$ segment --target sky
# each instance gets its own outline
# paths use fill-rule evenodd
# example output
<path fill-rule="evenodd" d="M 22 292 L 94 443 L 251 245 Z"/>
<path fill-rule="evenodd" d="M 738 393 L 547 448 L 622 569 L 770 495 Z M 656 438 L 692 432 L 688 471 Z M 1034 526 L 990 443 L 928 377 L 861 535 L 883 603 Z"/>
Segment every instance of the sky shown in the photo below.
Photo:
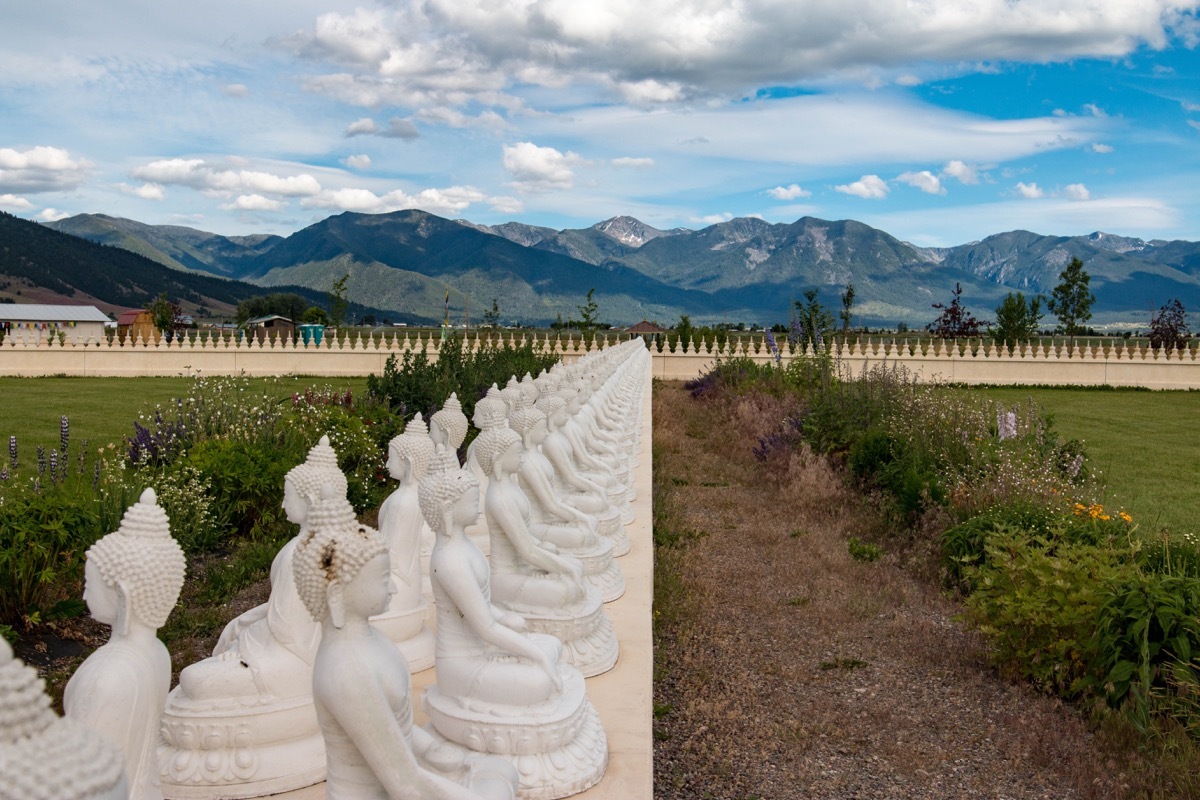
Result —
<path fill-rule="evenodd" d="M 46 0 L 6 5 L 0 32 L 0 210 L 43 222 L 91 212 L 234 235 L 293 232 L 341 211 L 379 213 L 411 208 L 485 224 L 515 221 L 559 229 L 583 227 L 624 214 L 658 228 L 701 227 L 736 217 L 857 219 L 921 246 L 953 246 L 1016 228 L 1066 236 L 1101 231 L 1142 238 L 1200 240 L 1200 0 L 385 0 L 357 3 L 334 0 L 211 0 L 192 4 L 121 0 L 87 3 Z"/>

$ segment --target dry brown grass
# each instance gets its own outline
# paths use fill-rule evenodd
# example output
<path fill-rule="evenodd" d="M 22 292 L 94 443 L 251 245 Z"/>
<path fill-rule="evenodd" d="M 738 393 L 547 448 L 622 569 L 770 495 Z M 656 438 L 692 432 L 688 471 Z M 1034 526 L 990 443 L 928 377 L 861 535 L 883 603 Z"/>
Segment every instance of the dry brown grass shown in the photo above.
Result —
<path fill-rule="evenodd" d="M 656 540 L 677 543 L 659 547 L 656 563 L 656 796 L 664 798 L 1046 798 L 1124 796 L 1117 768 L 1099 755 L 1087 727 L 1073 709 L 997 678 L 987 664 L 981 641 L 954 619 L 959 611 L 915 565 L 925 558 L 916 547 L 897 553 L 873 501 L 849 490 L 825 460 L 801 450 L 768 471 L 750 452 L 758 436 L 774 429 L 787 410 L 780 399 L 760 396 L 694 402 L 678 384 L 655 386 Z M 850 536 L 881 545 L 885 554 L 873 564 L 853 560 L 847 549 Z"/>

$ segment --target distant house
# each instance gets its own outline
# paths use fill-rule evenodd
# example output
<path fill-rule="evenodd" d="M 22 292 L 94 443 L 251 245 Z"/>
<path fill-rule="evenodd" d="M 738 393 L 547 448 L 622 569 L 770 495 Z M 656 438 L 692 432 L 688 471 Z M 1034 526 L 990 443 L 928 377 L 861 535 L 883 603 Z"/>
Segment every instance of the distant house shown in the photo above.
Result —
<path fill-rule="evenodd" d="M 642 321 L 626 329 L 630 339 L 641 336 L 649 341 L 656 341 L 660 335 L 666 332 L 666 329 L 646 320 Z"/>
<path fill-rule="evenodd" d="M 279 339 L 285 341 L 292 339 L 295 335 L 296 327 L 292 320 L 280 315 L 269 315 L 248 320 L 245 326 L 251 336 L 260 342 Z"/>
<path fill-rule="evenodd" d="M 66 341 L 83 343 L 89 340 L 100 341 L 104 338 L 105 324 L 109 322 L 109 317 L 94 306 L 35 304 L 5 304 L 0 304 L 0 328 L 6 337 L 11 335 L 38 342 L 47 337 L 53 338 L 62 333 Z"/>
<path fill-rule="evenodd" d="M 127 341 L 153 343 L 158 341 L 159 335 L 152 312 L 145 309 L 134 309 L 120 313 L 117 320 L 117 333 L 119 340 L 123 345 Z"/>

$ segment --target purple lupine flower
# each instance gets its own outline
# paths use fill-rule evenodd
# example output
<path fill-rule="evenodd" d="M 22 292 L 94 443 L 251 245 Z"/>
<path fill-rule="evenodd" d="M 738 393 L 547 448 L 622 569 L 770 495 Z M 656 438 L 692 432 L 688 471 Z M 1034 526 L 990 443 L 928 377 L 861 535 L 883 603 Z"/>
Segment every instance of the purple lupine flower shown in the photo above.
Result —
<path fill-rule="evenodd" d="M 49 471 L 51 476 L 52 482 L 57 483 L 59 462 L 58 451 L 52 448 L 49 457 Z"/>
<path fill-rule="evenodd" d="M 9 473 L 7 465 L 0 467 L 0 481 L 9 481 Z"/>
<path fill-rule="evenodd" d="M 38 474 L 40 475 L 45 473 L 47 465 L 44 449 L 41 445 L 37 445 L 37 458 Z"/>
<path fill-rule="evenodd" d="M 10 465 L 15 470 L 18 466 L 18 458 L 17 437 L 14 435 L 10 435 L 9 440 L 9 445 Z"/>
<path fill-rule="evenodd" d="M 60 445 L 64 461 L 66 461 L 69 447 L 70 425 L 68 416 L 64 415 L 60 419 Z"/>
<path fill-rule="evenodd" d="M 781 363 L 781 352 L 771 330 L 767 330 L 765 336 L 766 343 L 777 365 Z"/>

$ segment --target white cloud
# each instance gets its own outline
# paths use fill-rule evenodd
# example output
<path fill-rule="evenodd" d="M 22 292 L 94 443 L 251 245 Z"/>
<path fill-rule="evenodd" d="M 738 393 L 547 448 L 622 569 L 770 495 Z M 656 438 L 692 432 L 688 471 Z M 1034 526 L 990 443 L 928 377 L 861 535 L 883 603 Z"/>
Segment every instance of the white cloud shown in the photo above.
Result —
<path fill-rule="evenodd" d="M 413 140 L 419 138 L 420 134 L 414 124 L 409 120 L 398 118 L 390 119 L 387 128 L 380 128 L 372 118 L 362 118 L 352 123 L 346 128 L 344 135 L 348 138 L 363 135 L 370 135 L 407 140 Z"/>
<path fill-rule="evenodd" d="M 1181 101 L 1181 105 L 1184 111 L 1189 113 L 1200 112 L 1200 103 L 1194 103 L 1186 101 Z"/>
<path fill-rule="evenodd" d="M 524 205 L 521 200 L 512 197 L 501 196 L 489 198 L 488 202 L 492 210 L 497 213 L 508 214 L 521 213 L 524 209 Z"/>
<path fill-rule="evenodd" d="M 898 176 L 896 180 L 919 189 L 923 192 L 931 194 L 944 195 L 946 191 L 938 177 L 928 170 L 923 170 L 918 172 L 905 172 Z"/>
<path fill-rule="evenodd" d="M 220 205 L 223 210 L 253 211 L 278 211 L 286 205 L 281 201 L 268 198 L 258 194 L 240 195 L 232 202 Z"/>
<path fill-rule="evenodd" d="M 512 175 L 515 184 L 521 191 L 536 192 L 571 189 L 575 176 L 571 167 L 580 163 L 580 157 L 572 152 L 563 153 L 552 147 L 541 147 L 529 142 L 521 142 L 514 145 L 505 145 L 503 149 L 503 166 Z"/>
<path fill-rule="evenodd" d="M 1044 197 L 1044 191 L 1038 186 L 1036 182 L 1027 183 L 1023 182 L 1018 182 L 1015 187 L 1018 193 L 1023 197 L 1027 199 L 1037 199 Z"/>
<path fill-rule="evenodd" d="M 942 170 L 941 175 L 947 177 L 953 177 L 963 184 L 970 185 L 974 185 L 979 183 L 979 177 L 976 169 L 960 160 L 950 160 Z"/>
<path fill-rule="evenodd" d="M 1078 201 L 1085 201 L 1090 199 L 1090 192 L 1084 184 L 1080 183 L 1066 185 L 1063 190 L 1066 197 L 1071 200 Z"/>
<path fill-rule="evenodd" d="M 8 208 L 22 211 L 31 209 L 35 206 L 27 199 L 8 193 L 4 194 L 0 194 L 0 207 Z"/>
<path fill-rule="evenodd" d="M 399 189 L 380 195 L 363 188 L 348 188 L 325 190 L 314 196 L 303 199 L 301 205 L 307 208 L 333 209 L 366 213 L 383 213 L 407 209 L 419 209 L 436 213 L 459 213 L 474 203 L 489 200 L 486 194 L 471 186 L 453 186 L 445 189 L 430 188 L 412 195 Z"/>
<path fill-rule="evenodd" d="M 130 173 L 134 177 L 151 183 L 184 185 L 194 189 L 225 195 L 231 195 L 239 192 L 257 194 L 270 194 L 288 197 L 304 197 L 314 195 L 321 191 L 320 183 L 310 174 L 282 176 L 261 171 L 223 168 L 219 165 L 212 165 L 202 159 L 167 159 L 153 162 L 136 168 Z"/>
<path fill-rule="evenodd" d="M 1103 118 L 1107 117 L 1108 115 L 1103 109 L 1096 105 L 1090 103 L 1083 106 L 1084 110 L 1093 116 Z"/>
<path fill-rule="evenodd" d="M 850 184 L 834 186 L 835 191 L 842 193 L 867 199 L 882 199 L 887 197 L 890 187 L 877 175 L 869 174 Z"/>
<path fill-rule="evenodd" d="M 365 154 L 356 154 L 345 157 L 342 162 L 347 166 L 353 169 L 360 170 L 364 170 L 370 167 L 372 163 L 370 156 Z"/>
<path fill-rule="evenodd" d="M 166 196 L 164 187 L 156 183 L 144 183 L 139 186 L 135 186 L 124 183 L 119 183 L 118 186 L 122 192 L 144 199 L 158 201 L 164 200 Z"/>
<path fill-rule="evenodd" d="M 36 215 L 37 218 L 48 222 L 55 222 L 70 217 L 71 213 L 60 211 L 51 207 L 47 207 Z"/>
<path fill-rule="evenodd" d="M 419 110 L 417 117 L 424 122 L 444 125 L 454 128 L 481 128 L 496 131 L 503 130 L 511 127 L 506 119 L 491 109 L 487 109 L 475 116 L 468 115 L 447 107 L 438 107 Z"/>
<path fill-rule="evenodd" d="M 1100 143 L 1094 143 L 1090 146 L 1092 151 L 1099 154 L 1106 154 L 1111 153 L 1115 150 L 1111 145 Z"/>
<path fill-rule="evenodd" d="M 237 83 L 225 84 L 221 89 L 222 93 L 230 97 L 243 98 L 249 95 L 249 89 L 245 84 Z"/>
<path fill-rule="evenodd" d="M 1192 120 L 1187 120 L 1188 125 L 1200 131 L 1200 121 Z"/>
<path fill-rule="evenodd" d="M 619 157 L 612 159 L 611 164 L 615 167 L 619 168 L 638 169 L 647 169 L 655 166 L 655 159 L 647 157 Z"/>
<path fill-rule="evenodd" d="M 710 0 L 596 0 L 583 4 L 568 1 L 402 0 L 387 7 L 321 14 L 310 29 L 285 41 L 298 55 L 337 69 L 310 82 L 310 88 L 366 105 L 378 103 L 458 106 L 521 81 L 547 87 L 586 82 L 612 92 L 630 104 L 671 103 L 700 95 L 736 93 L 754 85 L 786 85 L 839 72 L 886 70 L 916 62 L 1063 61 L 1083 57 L 1116 58 L 1143 47 L 1164 48 L 1173 29 L 1186 30 L 1190 5 L 1176 0 L 1096 3 L 1092 0 L 1062 0 L 1052 3 L 940 0 L 903 4 L 873 0 L 848 0 L 836 3 L 793 3 L 765 0 L 713 4 Z"/>
<path fill-rule="evenodd" d="M 811 196 L 811 192 L 802 188 L 797 184 L 793 183 L 786 186 L 777 186 L 771 189 L 767 190 L 767 194 L 777 200 L 784 201 L 788 201 Z"/>
<path fill-rule="evenodd" d="M 895 80 L 896 85 L 907 87 L 919 86 L 923 81 L 919 76 L 909 73 L 898 76 Z"/>
<path fill-rule="evenodd" d="M 729 221 L 733 219 L 734 215 L 728 212 L 716 214 L 712 214 L 698 217 L 692 217 L 688 220 L 693 223 L 709 225 L 714 225 Z"/>
<path fill-rule="evenodd" d="M 93 165 L 85 159 L 72 157 L 68 150 L 47 146 L 38 146 L 23 151 L 7 148 L 0 148 L 0 189 L 11 192 L 34 193 L 74 189 L 84 182 L 90 169 Z"/>
<path fill-rule="evenodd" d="M 347 138 L 362 135 L 372 135 L 377 133 L 379 129 L 377 125 L 373 119 L 368 117 L 361 118 L 351 123 L 346 129 L 344 134 Z"/>

